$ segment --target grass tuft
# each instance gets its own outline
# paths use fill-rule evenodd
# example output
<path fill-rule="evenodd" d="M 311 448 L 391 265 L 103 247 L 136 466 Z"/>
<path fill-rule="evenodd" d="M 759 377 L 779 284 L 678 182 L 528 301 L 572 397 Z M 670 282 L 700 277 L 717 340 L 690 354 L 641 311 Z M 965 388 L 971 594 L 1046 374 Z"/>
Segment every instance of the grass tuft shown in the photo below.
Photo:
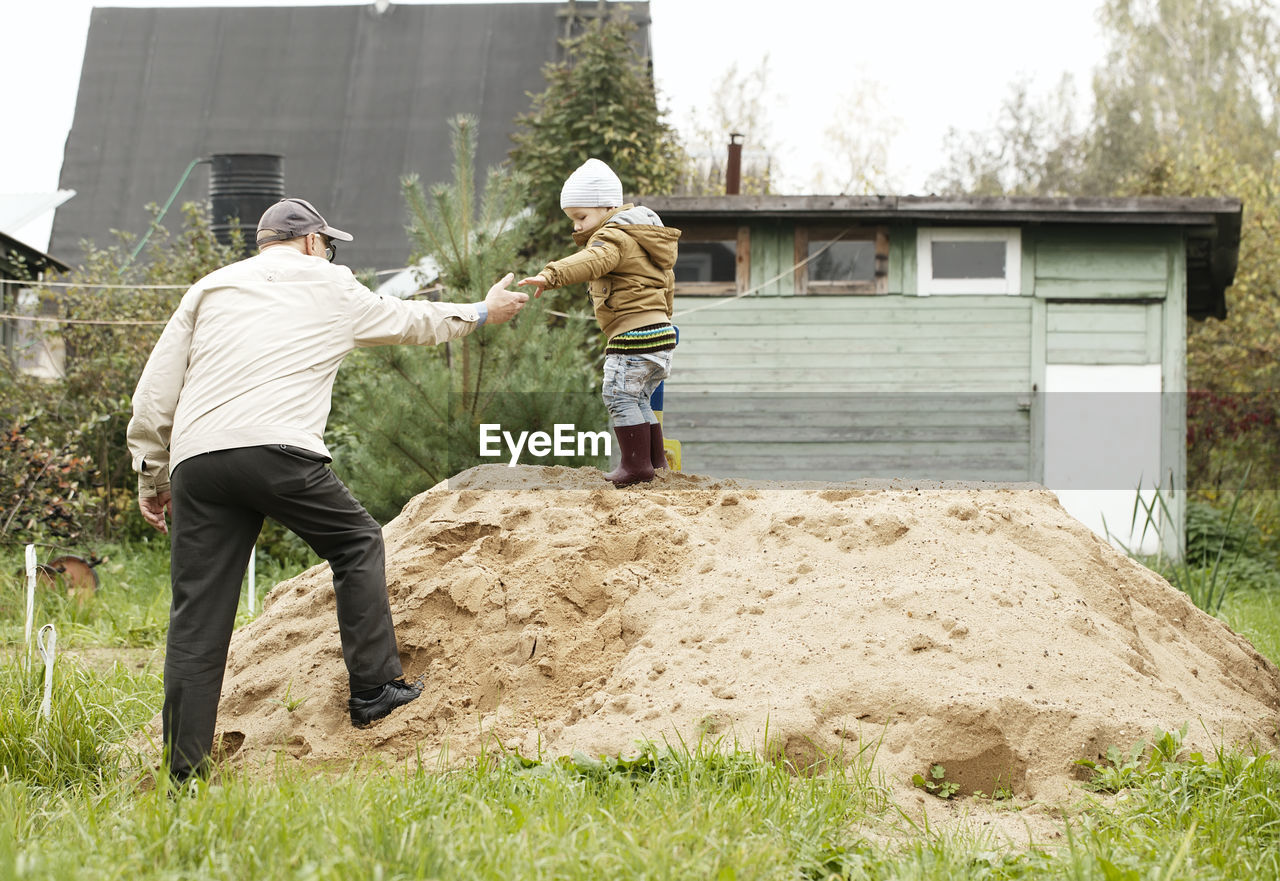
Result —
<path fill-rule="evenodd" d="M 55 660 L 50 712 L 46 719 L 39 711 L 44 694 L 44 663 L 23 653 L 12 653 L 0 663 L 0 778 L 42 787 L 98 786 L 125 773 L 130 754 L 117 746 L 158 712 L 159 677 L 155 673 L 130 671 L 118 663 L 108 674 L 91 674 L 70 657 L 61 656 Z"/>

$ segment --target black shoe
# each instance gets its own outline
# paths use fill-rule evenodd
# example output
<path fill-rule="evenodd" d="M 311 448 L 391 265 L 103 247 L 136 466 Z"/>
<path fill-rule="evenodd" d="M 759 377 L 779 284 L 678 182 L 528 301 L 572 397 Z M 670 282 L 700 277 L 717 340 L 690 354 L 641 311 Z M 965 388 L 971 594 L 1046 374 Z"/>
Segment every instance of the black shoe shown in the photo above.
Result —
<path fill-rule="evenodd" d="M 421 695 L 422 688 L 419 682 L 409 686 L 403 679 L 397 679 L 384 684 L 374 697 L 367 699 L 352 696 L 349 700 L 349 708 L 352 725 L 357 728 L 366 728 L 374 722 L 385 717 L 397 708 L 412 701 Z"/>

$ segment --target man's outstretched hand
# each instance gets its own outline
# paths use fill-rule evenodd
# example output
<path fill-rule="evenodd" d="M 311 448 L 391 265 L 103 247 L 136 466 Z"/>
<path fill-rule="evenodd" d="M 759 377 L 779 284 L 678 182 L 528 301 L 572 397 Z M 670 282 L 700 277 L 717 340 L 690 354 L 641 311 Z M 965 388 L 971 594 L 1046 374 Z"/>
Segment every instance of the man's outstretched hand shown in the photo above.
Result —
<path fill-rule="evenodd" d="M 514 278 L 514 273 L 509 273 L 491 287 L 484 301 L 488 314 L 485 324 L 499 324 L 507 322 L 515 316 L 529 299 L 528 295 L 522 292 L 507 290 Z"/>

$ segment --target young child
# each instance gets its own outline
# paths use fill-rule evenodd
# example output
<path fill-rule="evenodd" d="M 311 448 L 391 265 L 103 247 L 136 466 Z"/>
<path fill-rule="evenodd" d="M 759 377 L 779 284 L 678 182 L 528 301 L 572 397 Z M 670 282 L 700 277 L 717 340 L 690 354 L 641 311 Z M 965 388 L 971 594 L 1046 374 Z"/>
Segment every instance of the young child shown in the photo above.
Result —
<path fill-rule="evenodd" d="M 562 189 L 560 205 L 573 223 L 573 239 L 582 249 L 565 259 L 551 262 L 537 275 L 518 282 L 519 286 L 535 285 L 535 298 L 545 289 L 586 281 L 598 324 L 607 336 L 602 392 L 614 429 L 621 455 L 619 467 L 605 476 L 618 487 L 651 480 L 656 468 L 666 467 L 661 426 L 650 405 L 650 395 L 670 373 L 677 332 L 672 324 L 675 264 L 680 231 L 663 225 L 657 214 L 646 207 L 623 204 L 621 180 L 605 163 L 592 157 L 570 175 Z"/>

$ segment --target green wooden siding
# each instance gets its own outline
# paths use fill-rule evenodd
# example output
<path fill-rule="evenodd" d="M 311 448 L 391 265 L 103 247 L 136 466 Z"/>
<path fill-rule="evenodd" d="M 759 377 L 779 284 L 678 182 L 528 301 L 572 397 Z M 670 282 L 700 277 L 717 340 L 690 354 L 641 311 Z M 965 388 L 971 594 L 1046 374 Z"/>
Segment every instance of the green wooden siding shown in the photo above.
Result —
<path fill-rule="evenodd" d="M 889 247 L 887 293 L 913 295 L 917 294 L 917 258 L 915 244 L 916 232 L 914 227 L 895 226 L 888 229 Z"/>
<path fill-rule="evenodd" d="M 1081 238 L 1042 238 L 1036 246 L 1034 294 L 1045 299 L 1164 299 L 1167 294 L 1170 256 L 1167 242 L 1142 240 L 1103 241 Z"/>
<path fill-rule="evenodd" d="M 799 299 L 754 296 L 675 319 L 682 334 L 666 396 L 667 433 L 682 442 L 685 468 L 702 473 L 781 479 L 928 478 L 1029 480 L 1031 300 L 1003 297 L 816 296 Z"/>
<path fill-rule="evenodd" d="M 750 287 L 760 296 L 792 296 L 795 292 L 795 282 L 793 269 L 795 262 L 795 242 L 794 227 L 789 224 L 783 226 L 776 223 L 750 225 Z"/>
<path fill-rule="evenodd" d="M 1047 304 L 1047 338 L 1046 353 L 1047 363 L 1097 365 L 1155 364 L 1161 362 L 1163 310 L 1161 303 L 1111 303 L 1094 301 L 1074 303 L 1051 302 Z"/>
<path fill-rule="evenodd" d="M 795 299 L 751 297 L 682 317 L 678 314 L 684 302 L 677 300 L 677 323 L 681 329 L 676 385 L 687 391 L 772 392 L 903 391 L 1026 391 L 1030 360 L 1030 300 L 1003 296 L 930 298 L 887 296 L 818 296 Z"/>
<path fill-rule="evenodd" d="M 891 228 L 886 295 L 793 296 L 794 235 L 790 223 L 750 222 L 751 295 L 680 316 L 681 310 L 708 306 L 710 299 L 676 296 L 681 339 L 666 392 L 666 433 L 682 442 L 685 469 L 706 474 L 776 479 L 852 479 L 857 478 L 1041 480 L 1044 472 L 1043 390 L 1046 364 L 1164 364 L 1167 390 L 1181 391 L 1185 341 L 1168 339 L 1182 325 L 1168 316 L 1186 310 L 1181 237 L 1155 229 L 1107 230 L 1104 239 L 1097 228 L 1027 228 L 1022 232 L 1022 296 L 917 296 L 915 227 Z M 1171 412 L 1165 430 L 1171 455 L 1180 439 L 1181 417 Z M 1175 471 L 1185 467 L 1172 455 Z"/>

